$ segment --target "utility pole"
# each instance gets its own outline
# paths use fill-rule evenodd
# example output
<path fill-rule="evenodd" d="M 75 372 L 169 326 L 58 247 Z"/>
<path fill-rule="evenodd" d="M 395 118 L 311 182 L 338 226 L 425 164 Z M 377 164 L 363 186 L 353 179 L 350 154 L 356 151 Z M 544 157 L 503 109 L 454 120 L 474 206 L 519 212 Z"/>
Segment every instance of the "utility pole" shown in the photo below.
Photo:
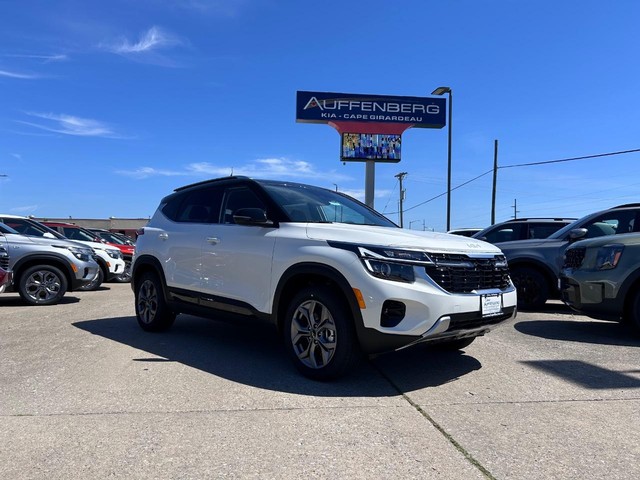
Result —
<path fill-rule="evenodd" d="M 516 219 L 517 219 L 517 213 L 519 213 L 519 211 L 517 209 L 517 199 L 514 199 L 514 205 L 511 206 L 514 208 L 514 213 L 513 218 Z"/>
<path fill-rule="evenodd" d="M 407 173 L 408 172 L 402 172 L 395 175 L 395 178 L 398 178 L 399 182 L 399 188 L 400 192 L 399 199 L 399 224 L 402 229 L 403 226 L 403 203 L 405 194 L 405 190 L 403 188 L 403 180 Z"/>
<path fill-rule="evenodd" d="M 498 141 L 497 138 L 494 142 L 494 156 L 493 179 L 492 201 L 491 210 L 491 225 L 495 225 L 495 211 L 496 199 L 497 181 L 498 159 Z"/>

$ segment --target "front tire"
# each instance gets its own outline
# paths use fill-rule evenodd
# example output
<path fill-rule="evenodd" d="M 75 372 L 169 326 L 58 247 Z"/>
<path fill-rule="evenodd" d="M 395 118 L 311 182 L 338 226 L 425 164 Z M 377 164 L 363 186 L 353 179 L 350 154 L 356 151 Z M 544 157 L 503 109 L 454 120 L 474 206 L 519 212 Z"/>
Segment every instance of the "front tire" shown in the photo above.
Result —
<path fill-rule="evenodd" d="M 517 290 L 517 300 L 518 308 L 525 310 L 533 310 L 541 308 L 546 302 L 549 296 L 549 286 L 544 275 L 537 270 L 529 267 L 515 267 L 511 269 L 510 276 Z"/>
<path fill-rule="evenodd" d="M 303 289 L 292 298 L 286 313 L 283 332 L 285 345 L 291 359 L 298 370 L 304 375 L 315 380 L 331 380 L 344 375 L 355 367 L 362 357 L 357 341 L 352 316 L 346 306 L 341 294 L 325 286 L 315 286 Z"/>
<path fill-rule="evenodd" d="M 131 261 L 126 259 L 123 273 L 120 274 L 114 277 L 114 280 L 119 283 L 127 283 L 131 281 Z"/>
<path fill-rule="evenodd" d="M 175 320 L 176 314 L 168 308 L 164 295 L 164 291 L 162 283 L 156 274 L 151 272 L 145 272 L 137 282 L 135 293 L 135 306 L 136 316 L 138 323 L 143 330 L 153 332 L 158 332 L 166 330 L 171 327 Z"/>
<path fill-rule="evenodd" d="M 78 290 L 85 291 L 95 291 L 100 287 L 104 280 L 104 274 L 102 268 L 98 268 L 97 274 L 92 281 L 78 288 Z"/>
<path fill-rule="evenodd" d="M 47 265 L 42 265 L 38 266 L 33 266 L 27 269 L 21 274 L 18 286 L 18 291 L 23 300 L 31 305 L 52 305 L 58 303 L 63 297 L 67 290 L 67 280 L 63 273 L 56 267 Z"/>
<path fill-rule="evenodd" d="M 631 301 L 630 309 L 625 317 L 626 322 L 636 335 L 640 336 L 640 287 L 636 287 Z"/>

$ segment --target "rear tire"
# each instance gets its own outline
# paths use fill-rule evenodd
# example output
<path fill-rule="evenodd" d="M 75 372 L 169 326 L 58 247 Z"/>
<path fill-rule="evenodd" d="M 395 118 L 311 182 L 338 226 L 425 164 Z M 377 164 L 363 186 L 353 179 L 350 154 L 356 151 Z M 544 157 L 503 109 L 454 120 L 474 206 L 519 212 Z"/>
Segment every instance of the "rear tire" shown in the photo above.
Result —
<path fill-rule="evenodd" d="M 136 316 L 138 323 L 143 330 L 153 332 L 159 332 L 169 329 L 175 321 L 176 314 L 170 310 L 165 300 L 163 284 L 155 273 L 151 272 L 145 272 L 136 283 L 135 298 L 135 306 Z"/>
<path fill-rule="evenodd" d="M 525 310 L 533 310 L 541 308 L 546 302 L 549 297 L 549 286 L 544 275 L 537 270 L 529 267 L 515 267 L 511 269 L 510 276 L 517 290 L 517 300 L 518 308 Z"/>
<path fill-rule="evenodd" d="M 36 265 L 25 270 L 20 276 L 18 284 L 18 291 L 23 300 L 31 305 L 52 305 L 58 303 L 63 297 L 67 290 L 67 280 L 63 273 L 56 267 L 48 265 Z"/>
<path fill-rule="evenodd" d="M 292 298 L 286 313 L 283 332 L 285 345 L 291 359 L 298 370 L 304 375 L 311 379 L 324 381 L 334 379 L 344 375 L 355 367 L 363 357 L 357 342 L 352 316 L 340 294 L 325 286 L 314 286 L 303 289 Z"/>

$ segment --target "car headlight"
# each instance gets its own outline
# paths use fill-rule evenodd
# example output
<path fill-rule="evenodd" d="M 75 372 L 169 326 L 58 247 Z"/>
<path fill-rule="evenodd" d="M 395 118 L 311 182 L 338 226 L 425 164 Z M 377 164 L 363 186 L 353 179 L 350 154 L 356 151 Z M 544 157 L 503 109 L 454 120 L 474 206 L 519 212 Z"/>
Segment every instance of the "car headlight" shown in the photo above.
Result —
<path fill-rule="evenodd" d="M 116 259 L 123 259 L 122 254 L 120 250 L 106 250 L 107 253 L 111 258 Z"/>
<path fill-rule="evenodd" d="M 423 266 L 433 265 L 433 262 L 426 252 L 419 251 L 398 249 L 373 246 L 362 246 L 337 242 L 328 242 L 331 246 L 352 251 L 357 254 L 369 273 L 374 276 L 381 279 L 411 283 L 415 282 L 415 277 L 414 266 Z"/>
<path fill-rule="evenodd" d="M 78 259 L 82 261 L 87 262 L 91 260 L 93 251 L 89 248 L 84 248 L 72 246 L 68 246 L 52 245 L 53 247 L 66 249 Z"/>
<path fill-rule="evenodd" d="M 620 244 L 613 244 L 611 245 L 606 245 L 600 248 L 597 253 L 596 262 L 596 269 L 602 270 L 615 269 L 620 259 L 624 249 L 624 246 Z"/>

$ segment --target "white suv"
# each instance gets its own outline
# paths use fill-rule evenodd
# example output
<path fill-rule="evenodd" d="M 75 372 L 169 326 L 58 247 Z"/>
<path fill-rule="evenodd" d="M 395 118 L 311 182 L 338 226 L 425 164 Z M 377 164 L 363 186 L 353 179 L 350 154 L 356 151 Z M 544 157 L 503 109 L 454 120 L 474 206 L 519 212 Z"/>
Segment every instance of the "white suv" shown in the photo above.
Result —
<path fill-rule="evenodd" d="M 231 320 L 236 314 L 267 319 L 280 330 L 291 357 L 299 371 L 313 379 L 337 378 L 356 364 L 362 353 L 369 354 L 395 350 L 422 342 L 436 342 L 455 349 L 464 348 L 476 338 L 516 314 L 516 292 L 508 274 L 507 262 L 499 249 L 489 243 L 454 235 L 404 230 L 370 208 L 346 195 L 309 185 L 228 176 L 183 187 L 163 199 L 148 225 L 139 232 L 132 270 L 136 315 L 141 328 L 152 332 L 169 328 L 179 312 L 211 317 L 223 310 Z"/>

